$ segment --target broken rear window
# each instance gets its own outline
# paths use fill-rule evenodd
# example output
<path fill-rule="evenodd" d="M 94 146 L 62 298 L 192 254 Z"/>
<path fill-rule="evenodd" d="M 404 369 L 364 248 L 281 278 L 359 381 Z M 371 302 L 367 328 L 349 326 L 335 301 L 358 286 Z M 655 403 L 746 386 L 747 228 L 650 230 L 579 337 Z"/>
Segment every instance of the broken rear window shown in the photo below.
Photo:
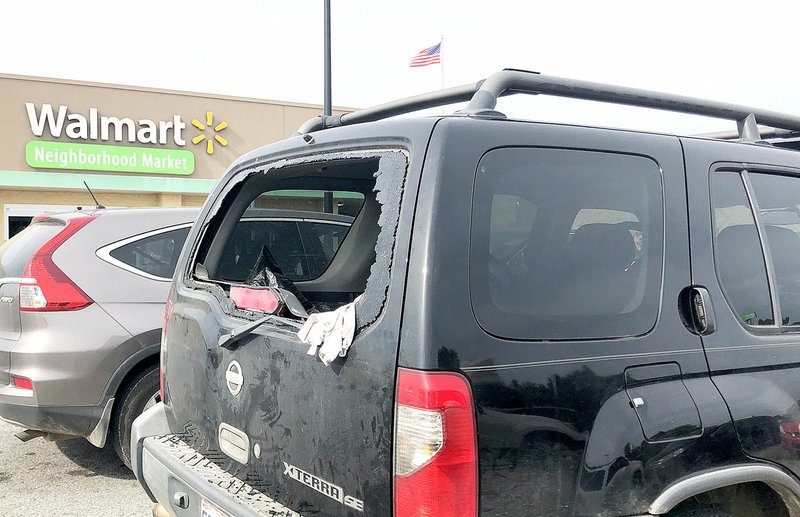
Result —
<path fill-rule="evenodd" d="M 273 288 L 281 296 L 291 292 L 278 305 L 281 316 L 303 320 L 308 314 L 331 311 L 355 301 L 356 328 L 360 329 L 376 319 L 383 305 L 388 284 L 406 165 L 406 155 L 399 151 L 364 151 L 312 157 L 240 171 L 218 199 L 207 224 L 207 228 L 190 267 L 199 288 L 210 283 L 235 300 L 258 297 L 256 289 Z M 294 296 L 305 311 L 291 309 Z M 243 308 L 240 304 L 226 307 L 231 310 Z"/>

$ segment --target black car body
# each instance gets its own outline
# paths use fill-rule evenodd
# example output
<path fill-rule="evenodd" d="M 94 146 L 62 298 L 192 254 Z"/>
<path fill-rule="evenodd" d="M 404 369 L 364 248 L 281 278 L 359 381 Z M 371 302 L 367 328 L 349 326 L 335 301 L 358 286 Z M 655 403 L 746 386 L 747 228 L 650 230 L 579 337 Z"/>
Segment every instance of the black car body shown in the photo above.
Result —
<path fill-rule="evenodd" d="M 788 430 L 800 398 L 798 329 L 800 242 L 800 153 L 758 143 L 753 118 L 780 127 L 800 128 L 800 119 L 712 103 L 506 70 L 465 93 L 454 92 L 447 102 L 475 96 L 465 112 L 445 117 L 382 120 L 349 126 L 346 117 L 306 127 L 302 134 L 248 154 L 236 161 L 211 195 L 187 241 L 174 280 L 162 347 L 164 402 L 142 415 L 134 425 L 135 473 L 152 498 L 174 515 L 440 515 L 636 515 L 673 513 L 699 515 L 795 515 L 800 505 L 799 463 L 780 435 Z M 294 283 L 313 307 L 355 307 L 355 337 L 346 355 L 325 366 L 296 335 L 303 320 L 242 310 L 229 301 L 231 284 L 215 273 L 226 241 L 248 206 L 264 192 L 286 188 L 352 191 L 364 196 L 363 206 L 329 266 L 319 277 Z M 739 141 L 508 120 L 484 100 L 509 89 L 595 99 L 732 118 L 740 121 Z M 349 121 L 379 119 L 369 110 Z"/>
<path fill-rule="evenodd" d="M 41 435 L 50 441 L 83 436 L 99 448 L 109 442 L 124 463 L 130 467 L 130 431 L 133 420 L 158 399 L 160 338 L 164 307 L 176 263 L 190 227 L 199 212 L 196 208 L 164 208 L 156 209 L 100 209 L 37 217 L 31 225 L 0 248 L 0 418 L 26 430 L 16 436 L 26 440 Z M 284 245 L 271 247 L 277 262 L 295 279 L 315 275 L 332 251 L 321 246 L 347 231 L 352 218 L 342 215 L 268 209 L 251 209 L 233 240 L 220 272 L 227 278 L 244 280 L 265 242 L 279 241 Z M 37 297 L 46 300 L 36 306 Z"/>

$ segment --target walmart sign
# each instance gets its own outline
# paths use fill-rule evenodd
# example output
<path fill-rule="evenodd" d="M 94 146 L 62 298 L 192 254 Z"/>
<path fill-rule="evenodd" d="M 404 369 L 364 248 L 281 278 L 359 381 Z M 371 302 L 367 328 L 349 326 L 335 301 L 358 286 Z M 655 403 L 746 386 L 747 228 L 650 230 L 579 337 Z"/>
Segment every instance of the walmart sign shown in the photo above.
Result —
<path fill-rule="evenodd" d="M 169 174 L 190 175 L 194 170 L 194 155 L 188 150 L 158 149 L 124 146 L 83 144 L 64 142 L 34 141 L 26 143 L 26 162 L 30 167 L 82 170 Z"/>
<path fill-rule="evenodd" d="M 68 106 L 60 105 L 56 111 L 51 104 L 43 104 L 38 111 L 33 103 L 25 103 L 31 132 L 39 138 L 47 132 L 51 138 L 68 139 L 59 141 L 31 140 L 26 144 L 26 162 L 30 167 L 81 170 L 190 175 L 195 171 L 195 155 L 187 150 L 150 147 L 171 144 L 182 147 L 187 145 L 182 132 L 188 126 L 179 115 L 175 115 L 169 120 L 132 119 L 127 117 L 99 116 L 98 109 L 91 107 L 87 115 L 70 112 Z M 139 145 L 113 145 L 101 143 L 110 141 L 131 143 Z M 83 143 L 91 140 L 98 143 Z"/>

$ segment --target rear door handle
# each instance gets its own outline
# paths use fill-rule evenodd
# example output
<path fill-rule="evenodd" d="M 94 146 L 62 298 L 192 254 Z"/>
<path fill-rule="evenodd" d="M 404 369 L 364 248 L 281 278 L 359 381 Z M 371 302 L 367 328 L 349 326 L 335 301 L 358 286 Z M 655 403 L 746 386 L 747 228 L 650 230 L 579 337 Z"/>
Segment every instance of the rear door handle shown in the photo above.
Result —
<path fill-rule="evenodd" d="M 716 324 L 710 294 L 706 288 L 699 286 L 692 286 L 690 293 L 690 301 L 692 318 L 692 322 L 695 332 L 700 335 L 708 335 L 712 333 L 716 330 Z"/>

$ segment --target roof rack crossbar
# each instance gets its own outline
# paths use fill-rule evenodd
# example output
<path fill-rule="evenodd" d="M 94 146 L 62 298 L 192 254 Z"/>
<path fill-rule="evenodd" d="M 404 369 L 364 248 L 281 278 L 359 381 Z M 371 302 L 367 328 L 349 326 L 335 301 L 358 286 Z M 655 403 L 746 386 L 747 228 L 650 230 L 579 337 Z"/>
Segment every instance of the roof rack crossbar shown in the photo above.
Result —
<path fill-rule="evenodd" d="M 368 122 L 429 108 L 460 102 L 469 101 L 467 108 L 456 113 L 464 115 L 502 115 L 493 111 L 500 96 L 518 93 L 534 95 L 539 94 L 619 104 L 737 121 L 739 140 L 756 141 L 760 139 L 758 125 L 793 131 L 800 131 L 800 117 L 773 111 L 759 109 L 733 104 L 647 90 L 544 75 L 535 72 L 511 69 L 505 69 L 479 82 L 450 88 L 416 96 L 337 116 L 317 117 L 309 120 L 300 127 L 295 134 L 305 134 L 327 128 Z"/>
<path fill-rule="evenodd" d="M 295 134 L 303 134 L 327 128 L 368 122 L 434 107 L 438 107 L 459 102 L 469 101 L 480 87 L 483 81 L 449 88 L 419 95 L 336 116 L 322 117 L 314 117 L 303 124 Z"/>
<path fill-rule="evenodd" d="M 495 108 L 498 96 L 509 90 L 522 93 L 542 94 L 649 108 L 724 119 L 735 120 L 739 125 L 740 138 L 753 137 L 751 130 L 755 122 L 772 127 L 793 130 L 800 130 L 800 117 L 738 105 L 684 96 L 653 91 L 544 75 L 533 72 L 507 69 L 492 75 L 485 80 L 464 111 L 466 113 L 478 113 Z"/>
<path fill-rule="evenodd" d="M 800 131 L 762 127 L 759 132 L 762 139 L 789 139 L 800 138 Z M 736 130 L 731 130 L 729 131 L 724 131 L 704 133 L 692 135 L 698 137 L 705 138 L 727 140 L 734 140 L 739 138 L 739 132 Z"/>

